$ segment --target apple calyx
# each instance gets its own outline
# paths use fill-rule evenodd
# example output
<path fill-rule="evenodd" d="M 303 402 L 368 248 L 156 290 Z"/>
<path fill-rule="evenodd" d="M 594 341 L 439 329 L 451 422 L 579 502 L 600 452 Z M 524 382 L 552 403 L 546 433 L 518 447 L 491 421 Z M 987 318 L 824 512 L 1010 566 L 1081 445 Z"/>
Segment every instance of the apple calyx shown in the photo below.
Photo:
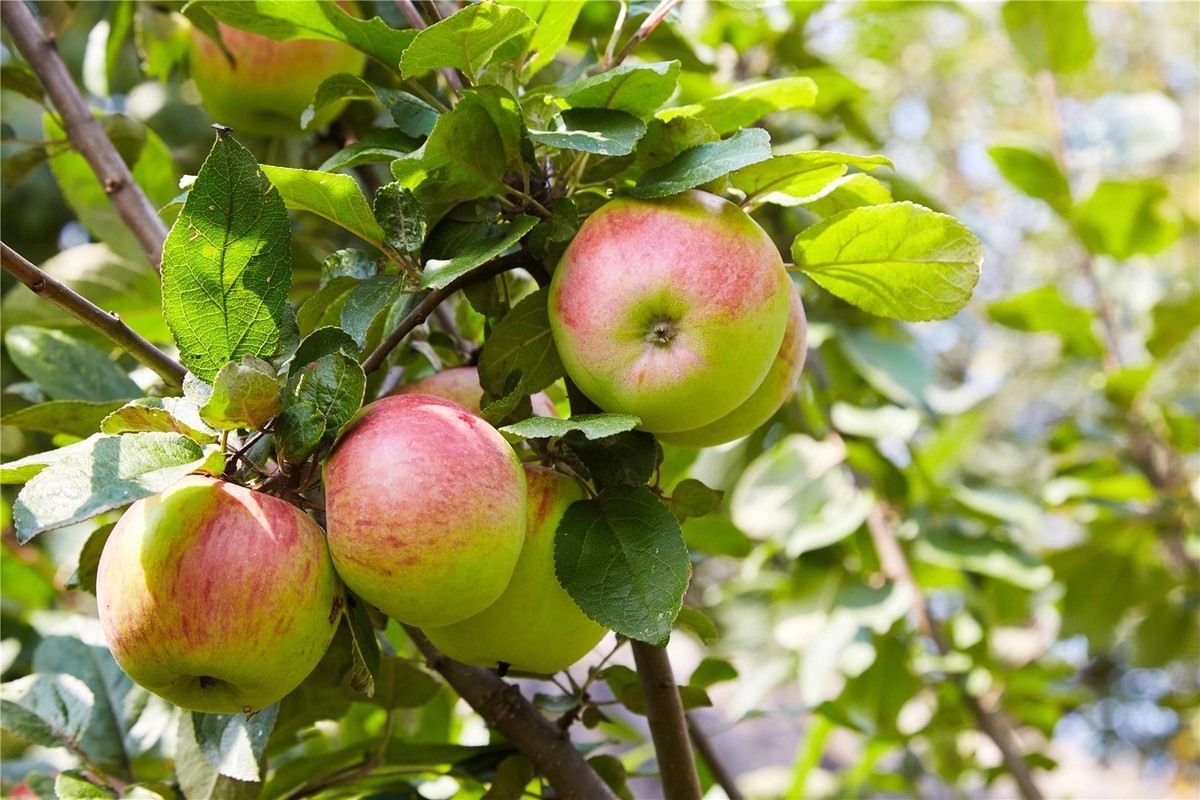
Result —
<path fill-rule="evenodd" d="M 663 349 L 668 348 L 679 332 L 679 327 L 676 321 L 668 317 L 657 317 L 651 321 L 648 331 L 645 336 L 645 341 L 649 345 Z"/>

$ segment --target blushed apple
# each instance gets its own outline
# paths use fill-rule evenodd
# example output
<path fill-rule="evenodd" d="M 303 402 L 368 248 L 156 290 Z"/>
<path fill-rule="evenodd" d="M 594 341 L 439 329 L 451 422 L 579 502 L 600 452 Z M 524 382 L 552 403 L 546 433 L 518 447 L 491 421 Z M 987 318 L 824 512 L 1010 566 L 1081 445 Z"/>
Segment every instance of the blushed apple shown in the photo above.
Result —
<path fill-rule="evenodd" d="M 337 629 L 344 596 L 320 528 L 310 517 L 284 500 L 212 478 L 189 475 L 157 495 L 134 503 L 116 524 L 101 554 L 96 583 L 99 614 L 107 642 L 118 664 L 134 682 L 182 708 L 209 713 L 254 712 L 277 701 L 301 683 L 321 659 Z"/>
<path fill-rule="evenodd" d="M 427 394 L 454 402 L 476 413 L 480 413 L 483 394 L 477 367 L 465 366 L 443 370 L 397 388 L 392 394 L 407 394 L 418 393 Z M 542 417 L 559 417 L 558 413 L 549 396 L 542 391 L 530 396 L 533 414 Z"/>
<path fill-rule="evenodd" d="M 729 414 L 698 429 L 658 435 L 662 441 L 688 447 L 707 447 L 735 440 L 751 433 L 772 417 L 789 397 L 803 368 L 807 355 L 806 317 L 798 289 L 793 282 L 791 286 L 788 322 L 783 341 L 775 360 L 763 381 L 751 396 Z"/>
<path fill-rule="evenodd" d="M 762 382 L 781 346 L 788 317 L 788 279 L 781 257 L 768 235 L 737 206 L 712 194 L 694 190 L 659 200 L 620 198 L 601 206 L 582 226 L 560 260 L 551 280 L 549 316 L 552 333 L 568 375 L 602 410 L 638 415 L 642 429 L 657 434 L 694 429 L 721 418 L 746 400 Z"/>
<path fill-rule="evenodd" d="M 528 509 L 526 539 L 510 583 L 498 600 L 477 614 L 453 625 L 425 629 L 426 635 L 443 653 L 459 661 L 477 666 L 495 668 L 502 663 L 520 671 L 550 674 L 569 667 L 589 652 L 604 636 L 606 629 L 586 616 L 556 579 L 554 561 L 554 540 L 558 524 L 570 504 L 586 496 L 576 481 L 550 469 L 534 465 L 525 465 L 528 488 Z"/>
<path fill-rule="evenodd" d="M 525 538 L 526 480 L 519 459 L 504 438 L 480 417 L 460 405 L 428 395 L 411 394 L 386 397 L 364 407 L 343 433 L 324 466 L 328 543 L 338 573 L 352 591 L 398 621 L 423 627 L 453 624 L 483 610 L 497 599 L 509 583 Z"/>
<path fill-rule="evenodd" d="M 314 39 L 294 39 L 279 41 L 218 23 L 222 41 L 233 57 L 233 64 L 216 42 L 194 26 L 191 31 L 190 74 L 210 115 L 216 122 L 232 127 L 236 132 L 272 136 L 294 136 L 301 133 L 301 115 L 312 101 L 315 92 L 325 79 L 337 73 L 361 74 L 366 64 L 366 55 L 342 42 Z M 309 127 L 321 128 L 340 114 L 346 103 L 342 101 L 329 104 L 318 111 Z M 357 16 L 358 4 L 339 2 L 344 10 Z"/>

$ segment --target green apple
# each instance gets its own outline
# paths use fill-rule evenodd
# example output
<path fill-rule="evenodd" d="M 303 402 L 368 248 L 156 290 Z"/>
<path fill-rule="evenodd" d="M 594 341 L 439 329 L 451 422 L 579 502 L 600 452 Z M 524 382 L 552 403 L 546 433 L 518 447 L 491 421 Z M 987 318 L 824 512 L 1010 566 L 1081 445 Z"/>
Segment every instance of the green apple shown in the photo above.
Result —
<path fill-rule="evenodd" d="M 188 476 L 157 495 L 134 503 L 117 522 L 101 554 L 96 583 L 99 616 L 109 646 L 118 664 L 134 682 L 182 708 L 209 713 L 252 712 L 276 702 L 302 682 L 326 652 L 338 625 L 344 597 L 319 525 L 288 502 L 210 477 Z"/>
<path fill-rule="evenodd" d="M 558 524 L 570 504 L 586 496 L 576 481 L 550 469 L 534 465 L 525 465 L 528 488 L 528 518 L 525 543 L 508 587 L 497 601 L 476 615 L 449 626 L 425 629 L 426 635 L 442 652 L 457 660 L 471 665 L 494 668 L 503 663 L 517 670 L 542 674 L 550 674 L 569 667 L 589 652 L 604 636 L 606 629 L 587 617 L 557 581 L 554 563 L 554 540 Z"/>
<path fill-rule="evenodd" d="M 768 235 L 737 206 L 712 194 L 694 190 L 661 200 L 616 199 L 600 207 L 581 227 L 554 271 L 550 287 L 549 316 L 552 333 L 567 374 L 592 401 L 605 411 L 638 415 L 643 431 L 662 433 L 694 429 L 723 417 L 745 401 L 763 381 L 780 348 L 787 322 L 789 282 L 781 257 Z"/>
<path fill-rule="evenodd" d="M 459 405 L 427 394 L 387 396 L 363 408 L 342 434 L 324 466 L 328 543 L 337 572 L 353 592 L 401 622 L 422 627 L 453 624 L 483 610 L 501 595 L 513 574 L 525 537 L 526 478 L 519 459 L 504 438 L 482 418 Z"/>
<path fill-rule="evenodd" d="M 427 394 L 454 402 L 476 413 L 480 413 L 483 393 L 477 368 L 472 365 L 444 370 L 425 377 L 396 389 L 392 394 L 407 394 L 416 393 Z M 558 412 L 547 394 L 542 391 L 530 396 L 533 414 L 544 417 L 558 417 Z"/>
<path fill-rule="evenodd" d="M 792 282 L 790 293 L 789 315 L 783 342 L 771 367 L 766 376 L 751 396 L 735 409 L 720 419 L 696 429 L 659 435 L 661 441 L 689 447 L 707 447 L 735 440 L 751 433 L 773 416 L 790 396 L 803 368 L 807 354 L 806 317 L 798 290 Z"/>
<path fill-rule="evenodd" d="M 197 28 L 191 28 L 190 74 L 210 115 L 214 120 L 239 132 L 270 136 L 294 136 L 301 133 L 300 116 L 313 100 L 314 93 L 325 79 L 337 73 L 361 74 L 366 64 L 366 55 L 342 42 L 313 39 L 274 40 L 218 23 L 221 39 L 233 58 L 232 63 L 217 43 Z M 318 112 L 309 128 L 320 128 L 335 119 L 345 106 L 345 101 L 327 105 Z M 339 2 L 343 9 L 357 16 L 357 4 Z"/>

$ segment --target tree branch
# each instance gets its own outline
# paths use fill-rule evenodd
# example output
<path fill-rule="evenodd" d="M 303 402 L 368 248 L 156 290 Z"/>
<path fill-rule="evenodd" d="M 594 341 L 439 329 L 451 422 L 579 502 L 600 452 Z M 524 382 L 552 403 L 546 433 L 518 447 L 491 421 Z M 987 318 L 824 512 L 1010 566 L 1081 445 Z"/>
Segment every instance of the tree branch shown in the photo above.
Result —
<path fill-rule="evenodd" d="M 85 101 L 57 50 L 53 36 L 45 33 L 38 19 L 26 2 L 0 2 L 3 25 L 33 70 L 38 76 L 62 118 L 65 129 L 74 147 L 88 162 L 121 219 L 133 233 L 151 265 L 156 271 L 160 269 L 163 245 L 168 232 L 151 203 L 133 178 L 129 169 L 107 137 Z"/>
<path fill-rule="evenodd" d="M 615 795 L 574 747 L 569 737 L 525 700 L 516 686 L 507 683 L 491 671 L 461 664 L 440 653 L 417 628 L 405 625 L 406 631 L 431 668 L 440 673 L 450 685 L 487 723 L 489 727 L 499 732 L 536 766 L 564 800 L 616 800 Z"/>
<path fill-rule="evenodd" d="M 631 639 L 631 645 L 646 706 L 646 714 L 655 748 L 665 800 L 700 800 L 702 793 L 691 748 L 683 707 L 666 649 Z"/>
<path fill-rule="evenodd" d="M 632 52 L 636 47 L 650 35 L 675 6 L 679 4 L 682 0 L 661 0 L 643 23 L 637 32 L 633 34 L 616 57 L 607 68 L 611 68 L 620 65 Z"/>
<path fill-rule="evenodd" d="M 0 242 L 2 269 L 11 274 L 41 297 L 63 309 L 82 322 L 101 333 L 128 352 L 141 363 L 153 371 L 170 386 L 181 388 L 186 371 L 184 367 L 169 357 L 122 322 L 116 314 L 106 312 L 49 275 L 27 260 L 5 243 Z"/>
<path fill-rule="evenodd" d="M 743 800 L 743 796 L 737 786 L 736 779 L 713 746 L 711 741 L 700 725 L 694 714 L 687 712 L 686 717 L 687 729 L 693 745 L 698 753 L 707 765 L 710 773 L 716 782 L 724 791 L 729 800 Z"/>

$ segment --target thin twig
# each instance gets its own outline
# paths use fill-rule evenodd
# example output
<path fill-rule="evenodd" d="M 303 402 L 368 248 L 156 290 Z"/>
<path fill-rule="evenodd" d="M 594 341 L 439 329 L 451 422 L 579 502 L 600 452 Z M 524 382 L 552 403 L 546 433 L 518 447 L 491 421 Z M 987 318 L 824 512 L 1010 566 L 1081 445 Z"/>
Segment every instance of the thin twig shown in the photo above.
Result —
<path fill-rule="evenodd" d="M 665 800 L 699 800 L 702 794 L 687 728 L 682 704 L 669 659 L 664 648 L 633 640 L 631 645 L 645 702 L 647 719 L 653 739 Z"/>
<path fill-rule="evenodd" d="M 4 243 L 0 241 L 0 250 L 3 270 L 11 274 L 41 297 L 66 311 L 85 324 L 101 333 L 128 352 L 141 363 L 150 369 L 172 387 L 182 387 L 186 369 L 123 323 L 115 313 L 108 313 L 40 269 Z"/>
<path fill-rule="evenodd" d="M 641 42 L 647 38 L 670 12 L 682 0 L 660 0 L 659 4 L 650 14 L 636 33 L 632 35 L 623 48 L 609 66 L 609 68 L 615 67 L 621 64 Z"/>
<path fill-rule="evenodd" d="M 89 108 L 57 50 L 53 36 L 46 33 L 29 5 L 24 2 L 0 2 L 3 25 L 43 85 L 62 118 L 65 129 L 74 147 L 88 162 L 119 216 L 134 235 L 154 270 L 160 269 L 163 244 L 167 235 L 166 227 Z"/>
<path fill-rule="evenodd" d="M 711 741 L 699 724 L 694 714 L 688 713 L 686 717 L 688 733 L 697 752 L 708 766 L 709 771 L 716 782 L 724 791 L 729 800 L 743 800 L 743 796 L 737 786 L 736 780 L 713 746 Z"/>
<path fill-rule="evenodd" d="M 428 23 L 417 8 L 412 0 L 395 0 L 396 5 L 409 24 L 415 30 L 420 31 L 428 28 Z M 445 66 L 439 70 L 451 88 L 456 92 L 460 92 L 463 87 L 463 79 L 456 70 Z M 438 14 L 437 7 L 433 5 L 433 13 Z"/>
<path fill-rule="evenodd" d="M 575 748 L 567 735 L 535 709 L 521 694 L 519 688 L 506 682 L 491 671 L 461 664 L 440 653 L 418 629 L 405 625 L 406 631 L 431 668 L 440 673 L 457 693 L 487 722 L 488 726 L 501 734 L 536 766 L 554 787 L 559 797 L 565 800 L 615 800 L 615 795 Z"/>
<path fill-rule="evenodd" d="M 623 0 L 619 0 L 617 17 L 615 21 L 613 29 L 608 42 L 602 62 L 603 69 L 607 70 L 611 67 L 613 60 L 617 42 L 626 19 L 628 8 L 628 3 Z"/>

